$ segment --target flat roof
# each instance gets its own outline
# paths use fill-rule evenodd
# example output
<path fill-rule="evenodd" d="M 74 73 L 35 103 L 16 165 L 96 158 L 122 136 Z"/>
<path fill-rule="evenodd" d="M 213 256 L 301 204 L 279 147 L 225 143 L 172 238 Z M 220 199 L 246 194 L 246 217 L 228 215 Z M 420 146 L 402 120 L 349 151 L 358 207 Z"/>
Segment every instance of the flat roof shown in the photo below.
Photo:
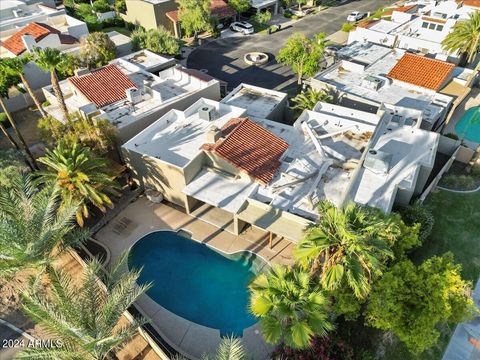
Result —
<path fill-rule="evenodd" d="M 388 33 L 402 25 L 403 24 L 399 23 L 382 19 L 381 20 L 374 24 L 368 27 L 368 29 L 379 32 L 384 33 Z"/>
<path fill-rule="evenodd" d="M 139 66 L 124 59 L 119 58 L 111 62 L 125 74 L 135 85 L 139 89 L 143 92 L 141 99 L 133 105 L 125 99 L 110 104 L 101 108 L 101 113 L 97 116 L 107 119 L 119 128 L 130 125 L 138 119 L 151 113 L 166 105 L 191 93 L 210 85 L 209 83 L 181 71 L 181 67 L 172 67 L 162 70 L 158 76 L 144 70 Z M 87 99 L 81 96 L 77 96 L 69 85 L 67 80 L 60 82 L 60 86 L 65 96 L 65 100 L 68 108 L 79 109 L 86 106 L 90 103 Z M 52 106 L 46 110 L 61 120 L 62 117 L 60 111 L 57 106 Z M 53 90 L 50 85 L 44 88 L 53 94 Z"/>
<path fill-rule="evenodd" d="M 214 126 L 221 128 L 226 122 L 233 118 L 241 117 L 245 113 L 244 109 L 202 98 L 196 102 L 185 111 L 171 110 L 148 127 L 123 145 L 126 149 L 134 151 L 141 154 L 153 157 L 165 162 L 181 168 L 185 167 L 189 162 L 202 152 L 201 147 L 206 141 L 206 133 Z M 210 121 L 201 119 L 199 115 L 199 110 L 207 106 L 214 109 L 214 120 Z"/>
<path fill-rule="evenodd" d="M 421 165 L 433 168 L 440 134 L 418 128 L 418 124 L 405 123 L 392 116 L 389 121 L 385 121 L 380 124 L 368 150 L 391 156 L 387 172 L 374 171 L 363 164 L 353 182 L 350 190 L 353 200 L 357 203 L 379 208 L 385 212 L 391 211 L 398 188 L 414 191 Z"/>
<path fill-rule="evenodd" d="M 146 49 L 144 49 L 131 53 L 122 57 L 122 59 L 134 64 L 147 71 L 152 71 L 160 67 L 171 64 L 172 66 L 176 63 L 173 58 L 159 55 Z"/>
<path fill-rule="evenodd" d="M 380 104 L 384 103 L 396 106 L 409 108 L 424 111 L 424 120 L 429 121 L 434 121 L 443 110 L 452 101 L 451 97 L 431 90 L 389 79 L 386 76 L 390 71 L 405 54 L 405 50 L 386 48 L 378 45 L 367 43 L 361 53 L 368 52 L 361 57 L 373 60 L 371 64 L 357 69 L 353 66 L 349 66 L 349 60 L 343 60 L 336 65 L 331 67 L 316 75 L 314 79 L 333 86 L 338 90 Z M 364 79 L 369 76 L 383 80 L 383 85 L 377 90 L 371 89 L 365 86 Z M 354 49 L 352 54 L 357 54 Z"/>
<path fill-rule="evenodd" d="M 235 106 L 241 107 L 246 109 L 246 115 L 262 118 L 268 118 L 274 109 L 286 99 L 287 95 L 286 93 L 279 92 L 242 83 L 229 93 L 221 102 Z"/>
<path fill-rule="evenodd" d="M 364 43 L 360 42 L 353 42 L 353 43 L 340 49 L 337 53 L 337 56 L 342 59 L 346 59 L 361 63 L 363 64 L 370 65 L 378 61 L 387 55 L 391 52 L 391 48 L 379 45 L 369 42 Z"/>

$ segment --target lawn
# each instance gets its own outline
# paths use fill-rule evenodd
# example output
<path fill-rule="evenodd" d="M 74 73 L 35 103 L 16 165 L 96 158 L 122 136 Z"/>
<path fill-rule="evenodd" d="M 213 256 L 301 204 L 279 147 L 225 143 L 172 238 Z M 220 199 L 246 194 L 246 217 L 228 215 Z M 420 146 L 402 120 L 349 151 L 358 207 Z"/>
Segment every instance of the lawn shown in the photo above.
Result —
<path fill-rule="evenodd" d="M 456 261 L 462 264 L 462 274 L 465 279 L 475 282 L 478 278 L 480 273 L 480 192 L 468 194 L 459 194 L 441 190 L 440 191 L 430 194 L 425 203 L 431 210 L 435 218 L 435 224 L 429 240 L 419 249 L 413 255 L 413 260 L 418 263 L 434 255 L 440 255 L 448 251 L 453 253 Z"/>
<path fill-rule="evenodd" d="M 116 31 L 120 33 L 129 37 L 130 37 L 131 33 L 131 31 L 123 27 L 110 27 L 102 29 L 102 33 L 103 32 L 107 33 L 111 31 Z"/>

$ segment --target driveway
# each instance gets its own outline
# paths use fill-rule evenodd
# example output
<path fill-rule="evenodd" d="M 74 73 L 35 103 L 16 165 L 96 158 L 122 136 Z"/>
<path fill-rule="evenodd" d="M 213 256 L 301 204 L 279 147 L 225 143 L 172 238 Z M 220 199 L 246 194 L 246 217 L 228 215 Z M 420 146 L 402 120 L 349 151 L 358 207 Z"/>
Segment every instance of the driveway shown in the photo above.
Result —
<path fill-rule="evenodd" d="M 271 35 L 257 34 L 249 36 L 233 37 L 215 40 L 196 49 L 190 53 L 187 62 L 187 68 L 206 69 L 210 75 L 227 82 L 230 90 L 242 82 L 272 89 L 284 90 L 295 80 L 295 76 L 289 68 L 276 63 L 275 57 L 283 46 L 287 38 L 294 32 L 303 32 L 309 37 L 320 32 L 331 34 L 339 30 L 350 12 L 355 10 L 367 12 L 372 12 L 379 8 L 384 7 L 395 2 L 390 0 L 362 0 L 360 1 L 353 1 L 329 8 L 317 14 L 308 16 L 302 20 L 295 23 L 291 26 Z M 243 56 L 249 51 L 259 51 L 269 53 L 271 61 L 263 66 L 249 66 L 243 62 Z"/>

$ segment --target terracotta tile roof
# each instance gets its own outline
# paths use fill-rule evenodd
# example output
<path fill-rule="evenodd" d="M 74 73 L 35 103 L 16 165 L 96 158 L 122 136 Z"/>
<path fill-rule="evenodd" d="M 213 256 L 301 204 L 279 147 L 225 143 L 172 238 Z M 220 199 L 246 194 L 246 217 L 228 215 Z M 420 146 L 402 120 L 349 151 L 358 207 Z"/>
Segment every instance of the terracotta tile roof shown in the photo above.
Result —
<path fill-rule="evenodd" d="M 445 24 L 446 22 L 446 20 L 435 18 L 427 17 L 423 16 L 425 17 L 422 17 L 422 21 L 423 20 L 436 23 Z"/>
<path fill-rule="evenodd" d="M 236 15 L 237 13 L 234 9 L 229 6 L 225 1 L 221 0 L 212 0 L 211 3 L 210 7 L 212 15 L 216 16 L 220 19 Z"/>
<path fill-rule="evenodd" d="M 474 7 L 476 8 L 480 8 L 480 0 L 464 0 L 463 3 L 464 6 Z"/>
<path fill-rule="evenodd" d="M 86 75 L 70 77 L 69 81 L 85 98 L 94 103 L 100 108 L 107 105 L 126 98 L 126 89 L 131 88 L 137 88 L 135 84 L 114 64 L 110 64 L 92 72 Z"/>
<path fill-rule="evenodd" d="M 433 90 L 438 91 L 450 75 L 455 67 L 455 65 L 445 62 L 416 55 L 409 53 L 405 53 L 404 55 L 390 71 L 387 76 L 394 79 L 409 83 L 414 85 Z"/>
<path fill-rule="evenodd" d="M 357 27 L 366 28 L 368 28 L 376 23 L 380 22 L 378 21 L 380 20 L 373 19 L 369 19 L 367 20 L 363 20 L 358 23 Z"/>
<path fill-rule="evenodd" d="M 22 35 L 31 35 L 35 39 L 36 43 L 45 37 L 50 34 L 61 34 L 60 31 L 46 24 L 42 23 L 32 22 L 10 37 L 4 41 L 0 43 L 1 47 L 2 46 L 14 54 L 19 55 L 24 52 L 26 48 L 22 39 Z M 71 39 L 67 40 L 71 42 Z M 71 38 L 76 39 L 69 36 Z"/>
<path fill-rule="evenodd" d="M 268 184 L 272 179 L 281 163 L 279 160 L 282 155 L 288 148 L 288 143 L 273 134 L 258 124 L 247 118 L 234 118 L 227 122 L 221 129 L 223 138 L 219 140 L 214 144 L 205 144 L 200 148 L 214 153 L 242 171 L 246 173 L 257 181 L 264 185 Z"/>
<path fill-rule="evenodd" d="M 415 3 L 414 5 L 404 6 L 399 7 L 395 8 L 393 8 L 384 13 L 382 16 L 388 16 L 392 14 L 394 10 L 395 11 L 402 12 L 407 12 L 412 9 L 416 7 L 417 6 Z"/>
<path fill-rule="evenodd" d="M 211 14 L 221 19 L 236 15 L 238 13 L 234 9 L 229 6 L 225 1 L 221 0 L 212 0 L 210 6 Z M 174 11 L 169 11 L 164 14 L 174 22 L 179 22 L 178 10 L 172 10 Z"/>

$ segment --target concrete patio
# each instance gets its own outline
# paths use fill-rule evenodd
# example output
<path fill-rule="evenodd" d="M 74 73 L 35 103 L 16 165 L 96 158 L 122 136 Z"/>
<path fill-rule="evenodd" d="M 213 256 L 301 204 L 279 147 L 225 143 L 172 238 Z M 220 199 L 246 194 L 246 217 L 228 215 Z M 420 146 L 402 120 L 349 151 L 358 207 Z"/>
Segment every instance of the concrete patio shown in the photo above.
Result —
<path fill-rule="evenodd" d="M 212 214 L 202 218 L 208 222 L 200 220 L 170 206 L 163 204 L 153 204 L 143 196 L 130 204 L 105 226 L 93 236 L 109 249 L 113 261 L 123 252 L 128 249 L 139 239 L 146 234 L 158 230 L 186 230 L 191 234 L 193 239 L 228 254 L 243 251 L 253 252 L 268 262 L 282 264 L 293 264 L 292 243 L 274 236 L 271 249 L 269 243 L 269 234 L 259 229 L 249 228 L 238 237 L 210 223 L 218 223 L 211 218 Z M 182 318 L 165 309 L 155 302 L 147 295 L 143 295 L 137 304 L 145 316 L 168 343 L 179 352 L 194 359 L 200 358 L 202 354 L 213 352 L 221 340 L 219 330 L 205 327 Z M 249 355 L 254 359 L 266 359 L 273 348 L 265 343 L 256 324 L 244 330 L 242 342 Z"/>

